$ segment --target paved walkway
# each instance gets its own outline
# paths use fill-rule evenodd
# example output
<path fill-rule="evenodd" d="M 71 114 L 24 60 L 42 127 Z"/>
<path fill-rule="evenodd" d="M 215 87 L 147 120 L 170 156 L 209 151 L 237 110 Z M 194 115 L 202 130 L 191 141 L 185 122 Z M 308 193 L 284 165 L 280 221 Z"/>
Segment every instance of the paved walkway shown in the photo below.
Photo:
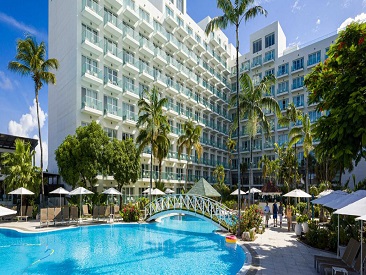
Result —
<path fill-rule="evenodd" d="M 299 274 L 297 275 L 317 274 L 317 273 L 314 267 L 314 255 L 336 256 L 333 254 L 324 252 L 307 246 L 298 241 L 294 232 L 287 232 L 287 222 L 286 224 L 286 228 L 273 227 L 270 222 L 270 227 L 262 234 L 258 234 L 256 240 L 252 242 L 245 242 L 245 246 L 255 251 L 257 255 L 252 255 L 252 262 L 253 266 L 247 274 L 255 274 L 259 275 L 272 274 Z"/>

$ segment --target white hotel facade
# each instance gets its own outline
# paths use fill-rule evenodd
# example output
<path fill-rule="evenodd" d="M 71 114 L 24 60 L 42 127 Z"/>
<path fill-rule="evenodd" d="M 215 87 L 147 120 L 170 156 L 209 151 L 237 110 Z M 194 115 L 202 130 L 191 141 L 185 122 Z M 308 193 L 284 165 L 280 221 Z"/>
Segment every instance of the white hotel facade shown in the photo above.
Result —
<path fill-rule="evenodd" d="M 59 59 L 60 68 L 57 72 L 57 86 L 49 85 L 49 172 L 58 172 L 54 152 L 68 134 L 74 134 L 77 127 L 87 124 L 94 120 L 100 124 L 111 138 L 124 139 L 137 136 L 136 124 L 138 115 L 137 102 L 143 90 L 154 86 L 170 101 L 165 108 L 172 130 L 169 136 L 172 143 L 171 151 L 163 163 L 163 178 L 166 186 L 179 191 L 184 185 L 187 156 L 177 157 L 177 141 L 184 123 L 190 119 L 203 127 L 203 134 L 201 140 L 204 150 L 200 160 L 193 154 L 189 167 L 188 182 L 193 183 L 202 176 L 214 184 L 213 170 L 221 163 L 229 176 L 228 154 L 225 144 L 228 138 L 232 115 L 228 104 L 231 94 L 235 92 L 235 56 L 235 49 L 223 32 L 217 31 L 208 37 L 203 33 L 209 17 L 197 23 L 186 14 L 186 0 L 61 0 L 49 0 L 49 56 Z M 273 73 L 277 78 L 276 85 L 272 87 L 272 92 L 284 110 L 289 102 L 293 102 L 314 121 L 320 116 L 307 102 L 307 92 L 303 85 L 303 77 L 319 62 L 325 59 L 327 49 L 337 36 L 329 37 L 301 48 L 286 48 L 286 37 L 277 21 L 250 36 L 250 52 L 240 56 L 240 72 L 248 72 L 257 82 L 266 74 Z M 263 154 L 274 157 L 273 144 L 286 142 L 288 129 L 279 126 L 273 115 L 268 114 L 273 120 L 271 138 L 267 139 L 259 132 L 253 145 L 254 168 Z M 149 150 L 145 150 L 141 157 L 142 170 L 140 179 L 134 184 L 124 187 L 124 193 L 132 196 L 141 194 L 149 185 Z M 243 161 L 249 161 L 249 140 L 245 133 L 245 119 L 242 123 L 240 143 Z M 116 185 L 112 178 L 99 178 L 98 191 Z M 233 162 L 233 183 L 237 180 L 236 161 Z M 255 168 L 255 183 L 260 186 L 257 176 L 261 172 Z M 157 162 L 153 162 L 155 177 L 158 170 Z"/>

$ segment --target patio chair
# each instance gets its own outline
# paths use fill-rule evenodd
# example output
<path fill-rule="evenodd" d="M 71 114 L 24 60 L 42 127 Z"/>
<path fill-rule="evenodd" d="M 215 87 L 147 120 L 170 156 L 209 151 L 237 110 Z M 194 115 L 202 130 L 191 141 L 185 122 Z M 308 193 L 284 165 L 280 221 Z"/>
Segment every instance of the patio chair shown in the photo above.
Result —
<path fill-rule="evenodd" d="M 99 206 L 98 219 L 103 219 L 105 215 L 106 207 L 107 206 Z"/>
<path fill-rule="evenodd" d="M 98 221 L 99 219 L 99 206 L 95 205 L 93 206 L 92 217 L 93 221 Z"/>
<path fill-rule="evenodd" d="M 114 207 L 114 220 L 119 221 L 123 220 L 122 219 L 122 218 L 119 212 L 119 207 L 120 206 L 116 205 Z"/>
<path fill-rule="evenodd" d="M 361 266 L 365 262 L 366 256 L 366 244 L 364 243 L 363 242 L 362 249 L 362 260 L 361 257 L 361 253 L 358 253 L 358 255 L 355 262 L 350 265 L 339 263 L 320 263 L 319 266 L 320 272 L 321 274 L 325 274 L 332 273 L 332 268 L 335 267 L 341 268 L 345 269 L 348 273 L 349 274 L 359 274 Z M 362 275 L 365 275 L 366 273 L 365 271 L 363 271 Z"/>
<path fill-rule="evenodd" d="M 342 258 L 337 258 L 329 257 L 314 255 L 314 266 L 317 270 L 319 273 L 319 267 L 320 263 L 340 263 L 345 264 L 351 266 L 356 257 L 360 247 L 360 243 L 354 239 L 352 237 L 348 243 Z"/>
<path fill-rule="evenodd" d="M 88 205 L 83 205 L 82 208 L 83 216 L 87 218 L 90 218 L 92 216 L 89 212 L 88 207 Z"/>
<path fill-rule="evenodd" d="M 26 217 L 28 218 L 32 218 L 33 216 L 33 206 L 28 206 L 26 212 Z"/>
<path fill-rule="evenodd" d="M 40 211 L 40 226 L 41 228 L 43 224 L 47 224 L 48 227 L 48 219 L 47 221 L 48 216 L 47 212 L 47 208 L 41 208 Z"/>
<path fill-rule="evenodd" d="M 70 221 L 70 207 L 68 206 L 64 206 L 62 209 L 62 220 L 65 224 L 66 223 Z"/>
<path fill-rule="evenodd" d="M 110 210 L 110 206 L 108 205 L 109 206 L 105 206 L 104 217 L 107 222 L 110 218 L 110 214 L 111 214 Z"/>
<path fill-rule="evenodd" d="M 58 207 L 54 209 L 54 224 L 56 225 L 58 223 L 62 223 L 62 216 L 61 209 L 62 208 Z"/>
<path fill-rule="evenodd" d="M 48 223 L 53 222 L 55 225 L 55 209 L 53 208 L 46 208 L 48 209 L 47 214 L 47 221 Z"/>

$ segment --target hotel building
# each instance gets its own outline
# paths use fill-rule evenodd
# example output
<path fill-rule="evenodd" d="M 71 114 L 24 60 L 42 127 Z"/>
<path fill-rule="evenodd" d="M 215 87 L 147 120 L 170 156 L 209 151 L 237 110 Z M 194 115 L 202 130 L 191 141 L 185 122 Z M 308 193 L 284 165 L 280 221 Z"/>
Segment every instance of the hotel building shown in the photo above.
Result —
<path fill-rule="evenodd" d="M 49 172 L 58 172 L 54 152 L 68 134 L 74 134 L 77 127 L 97 121 L 111 138 L 125 139 L 131 137 L 135 139 L 138 132 L 136 125 L 138 114 L 137 102 L 143 90 L 156 87 L 163 97 L 168 98 L 169 102 L 164 109 L 172 129 L 169 136 L 172 144 L 168 157 L 164 160 L 162 178 L 166 186 L 179 192 L 184 184 L 188 157 L 184 154 L 179 161 L 177 154 L 177 140 L 182 131 L 182 125 L 190 119 L 203 128 L 201 143 L 204 150 L 200 160 L 194 153 L 189 159 L 188 182 L 193 183 L 202 176 L 214 184 L 213 170 L 220 164 L 224 166 L 228 183 L 229 155 L 225 144 L 228 138 L 233 112 L 229 110 L 229 98 L 235 91 L 235 49 L 223 32 L 219 30 L 206 37 L 204 30 L 210 18 L 208 17 L 197 23 L 186 14 L 186 0 L 65 0 L 61 1 L 49 0 L 49 56 L 59 60 L 60 68 L 57 72 L 57 86 L 49 86 Z M 276 85 L 270 89 L 283 110 L 290 101 L 309 114 L 313 122 L 320 116 L 307 102 L 307 92 L 303 85 L 304 76 L 312 67 L 325 58 L 327 49 L 336 36 L 329 37 L 301 48 L 295 47 L 286 48 L 286 38 L 279 23 L 275 22 L 250 36 L 250 52 L 240 56 L 240 72 L 248 72 L 256 83 L 265 75 L 273 73 L 277 78 Z M 289 129 L 279 126 L 273 115 L 268 114 L 272 119 L 272 137 L 266 140 L 262 132 L 257 134 L 253 146 L 255 167 L 263 154 L 274 157 L 273 144 L 286 142 Z M 149 170 L 150 152 L 147 148 L 141 155 L 142 170 L 140 179 L 134 184 L 123 188 L 124 193 L 132 196 L 141 194 L 149 185 Z M 249 140 L 245 133 L 245 119 L 242 123 L 240 143 L 243 161 L 249 161 Z M 117 185 L 112 178 L 99 177 L 98 190 Z M 236 160 L 233 164 L 233 183 L 237 180 Z M 154 161 L 153 175 L 157 178 L 158 162 Z M 260 170 L 255 168 L 255 184 L 262 184 L 257 181 Z"/>

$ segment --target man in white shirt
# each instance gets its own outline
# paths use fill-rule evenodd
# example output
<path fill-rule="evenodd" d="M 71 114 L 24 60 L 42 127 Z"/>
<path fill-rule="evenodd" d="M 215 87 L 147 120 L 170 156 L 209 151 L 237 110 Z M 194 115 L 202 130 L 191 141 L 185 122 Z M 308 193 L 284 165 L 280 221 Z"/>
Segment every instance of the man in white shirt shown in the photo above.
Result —
<path fill-rule="evenodd" d="M 266 206 L 264 208 L 264 212 L 266 219 L 266 226 L 268 229 L 268 222 L 270 218 L 270 209 L 268 205 L 268 202 L 266 202 Z"/>

